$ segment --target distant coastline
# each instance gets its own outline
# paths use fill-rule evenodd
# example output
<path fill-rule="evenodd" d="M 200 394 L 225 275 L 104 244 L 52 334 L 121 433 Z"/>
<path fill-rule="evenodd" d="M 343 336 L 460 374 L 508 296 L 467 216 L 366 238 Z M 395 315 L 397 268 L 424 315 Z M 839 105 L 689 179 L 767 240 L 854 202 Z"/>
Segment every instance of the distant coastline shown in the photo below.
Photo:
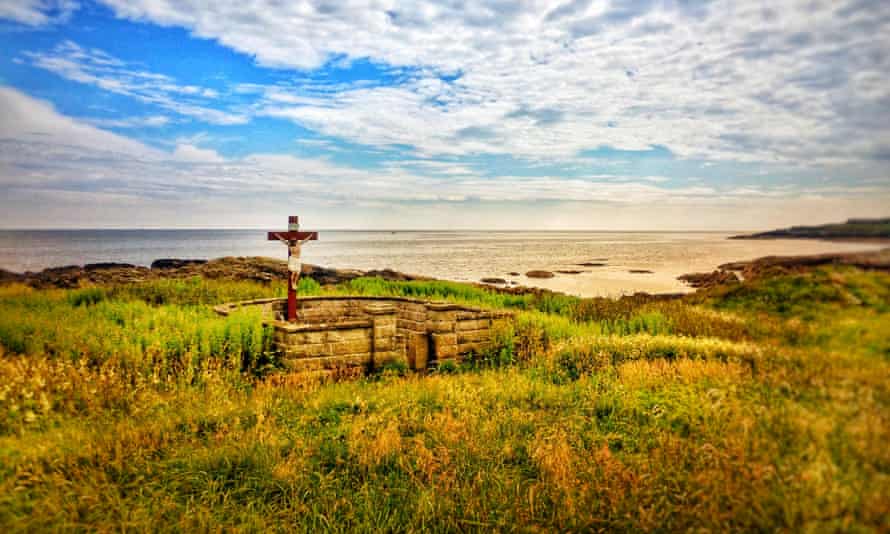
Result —
<path fill-rule="evenodd" d="M 890 242 L 890 217 L 882 218 L 867 219 L 863 218 L 849 219 L 845 222 L 813 226 L 796 226 L 751 234 L 731 236 L 730 239 L 815 239 L 836 241 L 879 242 Z"/>

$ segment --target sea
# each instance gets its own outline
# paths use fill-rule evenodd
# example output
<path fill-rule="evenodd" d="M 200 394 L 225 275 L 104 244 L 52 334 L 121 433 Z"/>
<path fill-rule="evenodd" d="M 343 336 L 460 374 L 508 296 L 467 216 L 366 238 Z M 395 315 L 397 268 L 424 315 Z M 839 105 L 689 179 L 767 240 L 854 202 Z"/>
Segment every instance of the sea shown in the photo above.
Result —
<path fill-rule="evenodd" d="M 814 240 L 731 240 L 728 233 L 700 232 L 509 231 L 353 231 L 333 230 L 319 232 L 319 239 L 303 246 L 304 262 L 330 267 L 368 270 L 388 268 L 403 272 L 457 281 L 476 281 L 489 277 L 504 279 L 508 284 L 542 287 L 581 296 L 617 296 L 642 291 L 653 293 L 685 292 L 691 290 L 676 278 L 684 273 L 713 271 L 720 264 L 771 255 L 796 255 L 881 249 L 885 244 L 838 242 Z M 245 229 L 103 229 L 99 230 L 0 230 L 0 268 L 16 272 L 35 271 L 50 267 L 101 262 L 122 262 L 148 266 L 158 258 L 185 258 L 208 259 L 226 256 L 263 256 L 286 259 L 286 246 L 267 240 L 265 231 Z M 524 273 L 535 269 L 557 272 L 551 279 L 527 278 Z"/>

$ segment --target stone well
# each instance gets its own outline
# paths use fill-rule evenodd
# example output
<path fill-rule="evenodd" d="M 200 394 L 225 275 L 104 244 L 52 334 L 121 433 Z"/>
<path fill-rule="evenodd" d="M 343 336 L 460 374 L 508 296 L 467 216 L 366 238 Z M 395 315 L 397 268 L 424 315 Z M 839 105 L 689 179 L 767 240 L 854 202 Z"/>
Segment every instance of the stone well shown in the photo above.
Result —
<path fill-rule="evenodd" d="M 473 352 L 477 354 L 491 347 L 493 329 L 504 325 L 513 317 L 510 312 L 488 310 L 449 303 L 399 297 L 326 296 L 322 297 L 303 297 L 298 300 L 298 322 L 292 323 L 283 321 L 287 299 L 261 299 L 224 304 L 213 309 L 222 316 L 242 307 L 261 307 L 266 318 L 264 323 L 274 328 L 275 342 L 289 368 L 296 371 L 310 371 L 359 366 L 377 370 L 390 363 L 401 363 L 412 369 L 421 371 L 448 361 L 457 361 Z"/>

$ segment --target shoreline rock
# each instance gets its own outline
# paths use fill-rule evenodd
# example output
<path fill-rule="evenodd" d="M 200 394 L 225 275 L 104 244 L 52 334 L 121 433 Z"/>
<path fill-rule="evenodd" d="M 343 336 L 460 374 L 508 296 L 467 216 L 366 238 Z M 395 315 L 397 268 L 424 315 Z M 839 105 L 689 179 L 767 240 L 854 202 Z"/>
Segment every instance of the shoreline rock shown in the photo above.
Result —
<path fill-rule="evenodd" d="M 151 269 L 176 269 L 190 265 L 197 265 L 206 264 L 209 260 L 197 259 L 173 259 L 168 258 L 164 259 L 158 259 L 152 262 L 150 266 Z"/>
<path fill-rule="evenodd" d="M 718 270 L 708 273 L 690 273 L 679 276 L 677 279 L 685 282 L 695 289 L 706 288 L 722 285 L 734 284 L 739 282 L 739 278 L 734 272 Z"/>
<path fill-rule="evenodd" d="M 109 262 L 53 267 L 37 272 L 18 273 L 0 268 L 0 284 L 22 283 L 38 289 L 49 288 L 76 288 L 85 285 L 102 285 L 125 284 L 164 279 L 183 279 L 197 276 L 213 279 L 241 280 L 267 283 L 286 280 L 288 275 L 286 261 L 262 257 L 224 257 L 211 260 L 175 260 L 154 269 L 127 263 Z M 705 288 L 773 274 L 804 271 L 823 265 L 846 265 L 868 270 L 890 271 L 890 248 L 870 252 L 825 254 L 805 256 L 770 256 L 747 261 L 725 263 L 711 273 L 690 273 L 677 277 L 696 289 Z M 359 270 L 327 268 L 304 263 L 302 274 L 323 285 L 336 284 L 365 276 L 382 278 L 388 281 L 430 281 L 436 278 L 404 273 L 388 269 L 364 271 Z M 539 295 L 560 293 L 552 290 L 511 284 L 502 278 L 491 277 L 489 282 L 474 285 L 502 293 Z M 555 273 L 548 271 L 529 271 L 528 278 L 553 278 Z M 647 270 L 637 269 L 630 272 Z"/>
<path fill-rule="evenodd" d="M 0 269 L 0 283 L 11 283 L 18 282 L 22 280 L 24 275 L 20 273 L 17 273 L 3 269 Z"/>
<path fill-rule="evenodd" d="M 109 262 L 46 268 L 38 272 L 17 273 L 0 269 L 0 283 L 23 283 L 35 288 L 75 288 L 85 284 L 105 285 L 133 283 L 162 279 L 181 279 L 199 276 L 211 279 L 222 279 L 250 281 L 265 283 L 288 280 L 287 262 L 278 259 L 259 257 L 224 257 L 211 260 L 187 260 L 171 259 L 155 260 L 152 268 L 125 263 Z M 310 264 L 303 264 L 302 275 L 312 278 L 321 284 L 336 284 L 364 276 L 378 276 L 389 281 L 432 280 L 432 278 L 398 272 L 390 269 L 365 271 L 327 268 Z"/>
<path fill-rule="evenodd" d="M 720 265 L 719 269 L 726 271 L 740 272 L 744 278 L 751 278 L 767 272 L 797 272 L 825 265 L 846 265 L 868 270 L 890 271 L 890 247 L 875 251 L 865 252 L 833 253 L 797 256 L 767 256 L 748 261 L 732 262 Z"/>
<path fill-rule="evenodd" d="M 849 266 L 863 269 L 890 272 L 890 247 L 879 250 L 868 252 L 839 253 L 793 256 L 767 256 L 748 261 L 732 262 L 720 265 L 717 270 L 710 273 L 689 273 L 677 278 L 697 289 L 710 287 L 771 275 L 805 272 L 817 267 L 829 265 Z"/>

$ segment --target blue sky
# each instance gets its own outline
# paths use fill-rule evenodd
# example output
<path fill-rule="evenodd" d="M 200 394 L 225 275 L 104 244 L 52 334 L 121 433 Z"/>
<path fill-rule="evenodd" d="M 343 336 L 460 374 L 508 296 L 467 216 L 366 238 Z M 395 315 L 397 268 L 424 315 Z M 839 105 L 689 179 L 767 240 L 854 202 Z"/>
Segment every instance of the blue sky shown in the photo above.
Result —
<path fill-rule="evenodd" d="M 258 227 L 279 224 L 291 212 L 321 228 L 749 229 L 890 213 L 890 3 L 865 0 L 756 2 L 611 0 L 448 2 L 338 1 L 4 0 L 0 4 L 0 227 Z"/>

